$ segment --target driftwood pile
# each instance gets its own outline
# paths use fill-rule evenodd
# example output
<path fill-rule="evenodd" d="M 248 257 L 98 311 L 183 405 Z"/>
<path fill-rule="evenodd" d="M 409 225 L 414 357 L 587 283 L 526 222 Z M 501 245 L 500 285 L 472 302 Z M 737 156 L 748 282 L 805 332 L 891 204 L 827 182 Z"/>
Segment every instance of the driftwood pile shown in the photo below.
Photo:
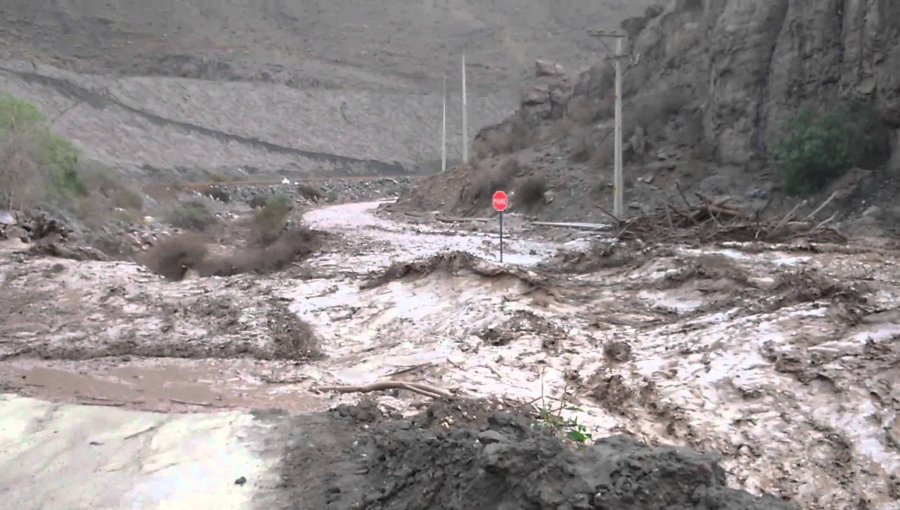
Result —
<path fill-rule="evenodd" d="M 616 220 L 618 226 L 617 239 L 622 240 L 632 240 L 710 243 L 708 242 L 766 242 L 779 243 L 803 240 L 810 242 L 845 244 L 848 238 L 828 225 L 837 218 L 837 213 L 820 222 L 816 217 L 836 196 L 831 196 L 813 211 L 805 216 L 798 216 L 798 212 L 807 202 L 800 203 L 785 216 L 778 218 L 763 218 L 764 214 L 770 203 L 758 211 L 749 212 L 728 205 L 728 200 L 715 201 L 701 194 L 695 194 L 700 201 L 693 205 L 682 192 L 683 203 L 677 205 L 669 203 L 653 213 L 628 220 Z"/>

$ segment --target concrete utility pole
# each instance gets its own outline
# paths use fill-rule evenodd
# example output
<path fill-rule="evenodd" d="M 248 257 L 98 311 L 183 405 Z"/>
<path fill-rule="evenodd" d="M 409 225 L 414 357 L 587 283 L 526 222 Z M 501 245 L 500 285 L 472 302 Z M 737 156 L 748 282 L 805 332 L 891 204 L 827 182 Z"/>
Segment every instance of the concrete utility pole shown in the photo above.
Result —
<path fill-rule="evenodd" d="M 442 174 L 447 170 L 447 145 L 446 141 L 447 123 L 447 100 L 446 81 L 446 77 L 444 77 L 442 91 L 443 102 L 442 113 L 442 124 L 441 169 Z"/>
<path fill-rule="evenodd" d="M 624 185 L 623 170 L 623 147 L 622 104 L 622 75 L 621 62 L 623 58 L 631 58 L 631 55 L 623 54 L 623 45 L 626 35 L 618 32 L 598 30 L 588 30 L 589 35 L 600 38 L 613 38 L 617 40 L 615 54 L 611 57 L 615 62 L 615 148 L 614 171 L 614 206 L 613 213 L 618 219 L 623 219 L 624 215 L 623 192 Z"/>
<path fill-rule="evenodd" d="M 463 150 L 463 163 L 468 163 L 469 160 L 468 153 L 467 105 L 466 84 L 466 68 L 465 53 L 462 56 L 462 128 Z"/>

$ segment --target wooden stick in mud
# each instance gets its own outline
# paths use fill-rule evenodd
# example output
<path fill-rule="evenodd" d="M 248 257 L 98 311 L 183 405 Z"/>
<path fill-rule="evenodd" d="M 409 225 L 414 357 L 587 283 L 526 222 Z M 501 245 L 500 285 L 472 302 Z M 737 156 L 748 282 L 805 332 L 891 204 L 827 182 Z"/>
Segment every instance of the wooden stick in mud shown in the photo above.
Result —
<path fill-rule="evenodd" d="M 836 198 L 838 192 L 834 192 L 817 208 L 806 217 L 806 220 L 811 220 L 823 209 Z"/>
<path fill-rule="evenodd" d="M 832 216 L 825 220 L 820 223 L 811 229 L 813 231 L 817 231 L 821 229 L 834 220 L 838 216 L 838 212 L 835 212 Z"/>
<path fill-rule="evenodd" d="M 437 399 L 443 397 L 450 397 L 453 395 L 448 391 L 425 384 L 400 381 L 381 381 L 365 385 L 333 386 L 325 386 L 317 388 L 318 391 L 326 392 L 331 391 L 339 393 L 353 393 L 357 392 L 364 393 L 394 389 L 402 389 Z"/>
<path fill-rule="evenodd" d="M 479 222 L 483 223 L 491 220 L 487 218 L 471 217 L 461 217 L 439 216 L 435 216 L 435 220 L 440 222 L 447 223 L 475 222 Z"/>
<path fill-rule="evenodd" d="M 780 229 L 791 219 L 798 209 L 807 204 L 807 200 L 803 200 L 803 201 L 799 203 L 771 230 L 776 231 Z"/>
<path fill-rule="evenodd" d="M 622 220 L 618 218 L 612 213 L 600 205 L 596 203 L 593 205 L 600 210 L 612 219 L 618 224 L 622 222 Z"/>
<path fill-rule="evenodd" d="M 688 200 L 685 195 L 680 186 L 680 183 L 676 182 L 675 185 L 676 188 L 684 202 L 686 206 L 688 211 L 692 210 L 694 208 L 693 207 Z"/>
<path fill-rule="evenodd" d="M 670 209 L 670 205 L 666 204 L 665 208 L 666 217 L 670 234 L 674 233 L 674 224 L 671 217 Z"/>

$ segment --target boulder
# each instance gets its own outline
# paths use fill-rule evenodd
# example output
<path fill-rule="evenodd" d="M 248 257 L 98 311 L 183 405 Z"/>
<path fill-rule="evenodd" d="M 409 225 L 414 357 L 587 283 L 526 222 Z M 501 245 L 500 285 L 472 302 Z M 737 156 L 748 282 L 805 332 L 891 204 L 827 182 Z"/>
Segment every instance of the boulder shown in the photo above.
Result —
<path fill-rule="evenodd" d="M 547 61 L 539 60 L 535 62 L 535 76 L 539 78 L 542 77 L 565 77 L 566 73 L 565 69 L 562 65 Z"/>

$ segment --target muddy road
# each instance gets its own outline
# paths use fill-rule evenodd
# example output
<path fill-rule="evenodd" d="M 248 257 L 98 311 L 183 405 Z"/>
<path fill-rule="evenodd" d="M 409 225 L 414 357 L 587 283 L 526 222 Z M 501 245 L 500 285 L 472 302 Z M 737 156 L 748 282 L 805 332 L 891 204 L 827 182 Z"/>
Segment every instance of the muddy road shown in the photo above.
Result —
<path fill-rule="evenodd" d="M 304 214 L 305 224 L 329 235 L 319 253 L 280 272 L 166 281 L 137 263 L 75 260 L 30 255 L 15 241 L 0 247 L 0 404 L 0 495 L 20 508 L 376 508 L 774 508 L 776 501 L 752 498 L 766 493 L 796 508 L 896 508 L 900 490 L 900 343 L 900 270 L 895 252 L 844 246 L 810 245 L 611 246 L 595 234 L 564 243 L 512 220 L 503 265 L 497 264 L 498 240 L 493 226 L 398 222 L 376 215 L 377 201 L 318 208 Z M 559 429 L 560 435 L 590 435 L 596 446 L 570 448 L 531 430 L 536 425 Z M 410 387 L 453 394 L 440 404 Z M 368 393 L 349 390 L 386 381 L 395 388 Z M 190 479 L 203 485 L 203 497 L 184 488 Z M 62 489 L 70 481 L 84 488 L 76 494 Z M 465 499 L 469 489 L 479 488 L 480 499 Z M 434 486 L 434 478 L 460 482 Z"/>

